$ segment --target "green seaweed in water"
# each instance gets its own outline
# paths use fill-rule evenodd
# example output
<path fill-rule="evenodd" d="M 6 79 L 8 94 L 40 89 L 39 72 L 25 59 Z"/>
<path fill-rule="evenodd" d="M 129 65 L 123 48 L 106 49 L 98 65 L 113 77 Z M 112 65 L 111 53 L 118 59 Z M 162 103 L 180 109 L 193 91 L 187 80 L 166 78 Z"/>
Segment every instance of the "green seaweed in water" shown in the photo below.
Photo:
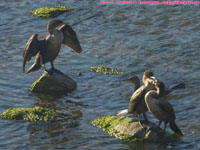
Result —
<path fill-rule="evenodd" d="M 58 116 L 58 115 L 54 110 L 41 107 L 35 107 L 33 108 L 10 108 L 8 109 L 0 115 L 0 118 L 10 120 L 27 120 L 33 122 L 40 121 L 44 121 L 55 120 Z"/>
<path fill-rule="evenodd" d="M 109 75 L 121 75 L 125 73 L 119 69 L 115 68 L 111 68 L 103 66 L 93 66 L 89 68 L 91 69 L 91 70 L 98 73 L 101 73 Z"/>
<path fill-rule="evenodd" d="M 50 8 L 46 7 L 40 8 L 33 10 L 30 11 L 30 15 L 31 14 L 34 16 L 40 17 L 44 19 L 53 18 L 58 16 L 64 13 L 64 12 L 68 12 L 73 10 L 74 9 L 64 6 L 55 6 L 57 7 Z"/>

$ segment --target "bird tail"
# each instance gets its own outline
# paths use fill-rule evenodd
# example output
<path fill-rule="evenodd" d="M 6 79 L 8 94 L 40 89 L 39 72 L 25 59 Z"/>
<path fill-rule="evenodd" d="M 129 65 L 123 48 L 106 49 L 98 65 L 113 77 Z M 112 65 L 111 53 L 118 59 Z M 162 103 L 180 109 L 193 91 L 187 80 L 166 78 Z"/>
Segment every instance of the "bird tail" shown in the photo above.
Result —
<path fill-rule="evenodd" d="M 29 73 L 40 69 L 41 67 L 41 65 L 39 64 L 34 63 L 28 70 L 26 73 Z"/>
<path fill-rule="evenodd" d="M 128 109 L 125 109 L 120 111 L 116 114 L 119 116 L 122 115 L 122 116 L 126 114 L 128 114 Z"/>
<path fill-rule="evenodd" d="M 169 124 L 170 127 L 174 132 L 179 134 L 183 136 L 183 134 L 176 124 L 175 121 L 170 121 Z"/>

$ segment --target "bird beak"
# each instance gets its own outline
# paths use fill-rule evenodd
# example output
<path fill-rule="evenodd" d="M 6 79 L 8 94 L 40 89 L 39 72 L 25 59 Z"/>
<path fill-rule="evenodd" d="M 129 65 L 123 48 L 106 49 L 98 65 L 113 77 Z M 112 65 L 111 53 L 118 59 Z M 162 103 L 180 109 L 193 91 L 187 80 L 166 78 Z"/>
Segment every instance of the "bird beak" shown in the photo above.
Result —
<path fill-rule="evenodd" d="M 121 80 L 124 81 L 131 81 L 128 79 L 124 79 L 126 80 Z"/>
<path fill-rule="evenodd" d="M 69 22 L 65 22 L 67 23 L 63 23 L 68 25 L 72 23 Z"/>
<path fill-rule="evenodd" d="M 157 83 L 157 81 L 156 77 L 152 76 L 151 78 L 153 82 L 153 83 Z"/>

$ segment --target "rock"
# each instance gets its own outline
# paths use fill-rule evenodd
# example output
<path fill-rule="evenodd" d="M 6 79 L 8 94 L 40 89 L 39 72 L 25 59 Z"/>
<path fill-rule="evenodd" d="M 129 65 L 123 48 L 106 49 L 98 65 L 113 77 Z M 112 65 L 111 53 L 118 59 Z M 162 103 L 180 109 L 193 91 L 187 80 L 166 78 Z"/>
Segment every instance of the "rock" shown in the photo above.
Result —
<path fill-rule="evenodd" d="M 67 93 L 71 92 L 76 89 L 77 85 L 75 81 L 71 78 L 59 71 L 54 69 L 50 69 L 47 73 L 46 70 L 41 77 L 33 83 L 31 87 L 30 86 L 30 91 L 36 93 L 50 94 L 54 94 L 58 95 L 59 94 L 63 95 L 67 95 Z"/>
<path fill-rule="evenodd" d="M 123 116 L 103 116 L 101 117 L 100 117 L 91 121 L 91 124 L 101 129 L 105 132 L 112 136 L 114 136 L 126 142 L 144 141 L 157 142 L 162 140 L 167 141 L 173 141 L 178 140 L 177 137 L 174 136 L 166 132 L 164 137 L 162 139 L 161 137 L 163 130 L 155 127 L 157 126 L 151 122 L 147 124 L 143 124 L 143 126 L 142 128 L 138 121 L 138 120 Z M 148 130 L 151 126 L 152 129 Z"/>
<path fill-rule="evenodd" d="M 0 118 L 10 120 L 27 120 L 32 122 L 41 121 L 45 121 L 54 120 L 59 116 L 54 110 L 41 107 L 34 107 L 32 108 L 10 108 L 5 111 L 6 112 L 1 113 Z"/>

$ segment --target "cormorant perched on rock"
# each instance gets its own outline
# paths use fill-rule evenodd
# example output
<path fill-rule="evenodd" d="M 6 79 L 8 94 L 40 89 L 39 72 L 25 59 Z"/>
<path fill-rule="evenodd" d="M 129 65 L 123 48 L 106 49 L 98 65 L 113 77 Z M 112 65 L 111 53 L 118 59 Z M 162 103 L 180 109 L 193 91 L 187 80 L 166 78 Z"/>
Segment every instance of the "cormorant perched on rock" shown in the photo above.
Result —
<path fill-rule="evenodd" d="M 34 63 L 28 70 L 27 73 L 40 69 L 42 64 L 44 64 L 44 68 L 46 71 L 45 63 L 50 62 L 51 62 L 51 66 L 53 70 L 54 68 L 53 61 L 55 60 L 60 50 L 61 46 L 61 44 L 63 44 L 67 46 L 73 50 L 78 53 L 82 53 L 82 49 L 81 47 L 78 39 L 76 33 L 68 23 L 65 23 L 59 20 L 54 20 L 50 22 L 49 22 L 47 26 L 47 30 L 49 33 L 49 35 L 42 39 L 38 39 L 38 34 L 33 34 L 28 41 L 25 48 L 23 56 L 23 70 L 25 73 L 25 66 L 28 61 L 33 57 L 36 56 Z"/>
<path fill-rule="evenodd" d="M 144 85 L 143 85 L 134 92 L 131 97 L 130 100 L 128 108 L 128 110 L 126 109 L 119 112 L 118 111 L 118 115 L 122 115 L 128 113 L 132 113 L 138 116 L 138 118 L 141 124 L 140 114 L 143 114 L 144 117 L 147 122 L 148 120 L 145 113 L 148 110 L 144 99 L 146 93 L 151 90 L 155 90 L 155 86 L 150 82 L 147 80 L 150 79 L 153 77 L 153 72 L 149 71 L 151 70 L 146 70 L 143 75 L 143 81 Z M 139 83 L 139 78 L 135 76 L 134 76 L 125 81 L 129 81 L 135 84 L 136 87 L 140 86 Z"/>
<path fill-rule="evenodd" d="M 164 122 L 165 124 L 163 136 L 164 136 L 166 128 L 166 125 L 169 123 L 171 129 L 175 132 L 181 135 L 183 135 L 183 134 L 176 124 L 175 121 L 175 115 L 173 107 L 169 102 L 162 100 L 162 101 L 157 99 L 159 96 L 163 94 L 165 87 L 164 89 L 164 84 L 161 82 L 156 80 L 154 81 L 155 83 L 156 91 L 154 90 L 149 91 L 145 96 L 145 101 L 148 109 L 153 115 L 155 117 L 159 120 L 159 124 L 158 127 L 160 127 L 161 123 Z"/>

